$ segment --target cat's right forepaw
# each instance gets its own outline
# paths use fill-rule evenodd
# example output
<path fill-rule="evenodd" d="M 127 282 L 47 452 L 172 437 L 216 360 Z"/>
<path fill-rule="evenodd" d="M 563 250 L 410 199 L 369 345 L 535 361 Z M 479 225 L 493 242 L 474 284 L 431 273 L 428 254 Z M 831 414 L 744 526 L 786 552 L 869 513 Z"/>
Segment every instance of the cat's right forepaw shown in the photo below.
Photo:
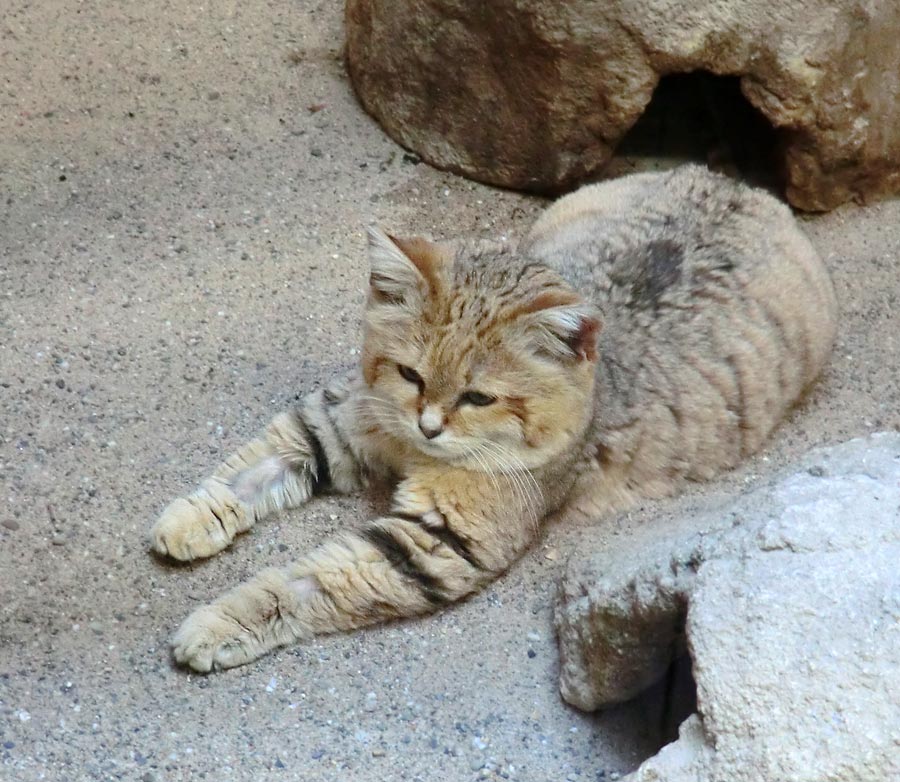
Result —
<path fill-rule="evenodd" d="M 237 516 L 243 511 L 233 503 L 226 504 L 200 494 L 177 499 L 166 508 L 152 528 L 150 534 L 150 546 L 158 554 L 182 561 L 189 561 L 214 555 L 230 544 L 239 526 Z"/>

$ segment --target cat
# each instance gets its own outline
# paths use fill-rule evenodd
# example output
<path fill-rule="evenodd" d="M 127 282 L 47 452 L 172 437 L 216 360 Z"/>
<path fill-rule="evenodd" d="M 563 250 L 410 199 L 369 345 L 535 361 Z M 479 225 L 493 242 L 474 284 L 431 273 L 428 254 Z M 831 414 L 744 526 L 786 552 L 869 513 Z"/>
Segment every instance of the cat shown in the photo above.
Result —
<path fill-rule="evenodd" d="M 429 612 L 469 595 L 502 573 L 537 539 L 543 518 L 565 507 L 597 515 L 628 507 L 640 498 L 668 495 L 685 482 L 707 479 L 753 453 L 821 371 L 835 338 L 836 300 L 827 270 L 786 207 L 769 195 L 693 165 L 665 173 L 639 174 L 583 188 L 551 205 L 520 244 L 464 240 L 436 243 L 421 238 L 398 239 L 371 228 L 367 239 L 371 271 L 360 371 L 306 397 L 299 409 L 277 415 L 260 438 L 244 446 L 191 494 L 169 504 L 151 531 L 152 549 L 182 562 L 214 555 L 269 512 L 300 506 L 320 491 L 355 492 L 374 480 L 397 480 L 390 513 L 341 533 L 287 567 L 271 568 L 189 615 L 172 639 L 176 662 L 202 672 L 244 664 L 277 647 L 316 635 Z"/>

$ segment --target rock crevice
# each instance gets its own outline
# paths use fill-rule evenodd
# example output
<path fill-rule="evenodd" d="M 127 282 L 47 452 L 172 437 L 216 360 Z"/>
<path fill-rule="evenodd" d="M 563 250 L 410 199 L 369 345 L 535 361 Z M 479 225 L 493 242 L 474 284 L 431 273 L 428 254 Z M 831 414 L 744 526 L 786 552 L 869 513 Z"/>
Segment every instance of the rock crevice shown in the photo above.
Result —
<path fill-rule="evenodd" d="M 818 0 L 786 3 L 761 0 L 739 3 L 630 0 L 612 4 L 590 0 L 561 4 L 537 0 L 496 0 L 490 3 L 461 3 L 450 0 L 346 0 L 347 66 L 363 105 L 395 139 L 433 164 L 494 185 L 558 193 L 601 169 L 645 109 L 661 76 L 704 70 L 717 75 L 739 77 L 744 96 L 780 134 L 787 200 L 805 210 L 827 210 L 844 202 L 900 192 L 900 5 L 882 0 Z"/>
<path fill-rule="evenodd" d="M 631 698 L 661 677 L 685 644 L 690 655 L 697 692 L 697 713 L 682 725 L 679 739 L 642 765 L 630 781 L 791 779 L 795 781 L 900 779 L 900 517 L 900 434 L 876 435 L 811 453 L 798 467 L 703 519 L 707 532 L 685 540 L 658 539 L 653 546 L 618 549 L 614 556 L 582 554 L 572 558 L 560 591 L 555 615 L 561 655 L 560 687 L 564 698 L 581 709 L 595 709 Z"/>

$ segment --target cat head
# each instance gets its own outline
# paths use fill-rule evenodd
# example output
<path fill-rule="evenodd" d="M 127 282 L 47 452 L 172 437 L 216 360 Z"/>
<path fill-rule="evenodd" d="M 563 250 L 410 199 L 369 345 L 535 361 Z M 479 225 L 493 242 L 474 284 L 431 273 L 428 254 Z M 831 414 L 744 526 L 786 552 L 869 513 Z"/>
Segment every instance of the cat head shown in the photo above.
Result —
<path fill-rule="evenodd" d="M 429 456 L 474 469 L 537 468 L 568 450 L 584 431 L 591 417 L 597 342 L 601 326 L 599 314 L 551 269 L 520 257 L 503 246 L 486 244 L 436 244 L 423 239 L 396 239 L 372 228 L 369 233 L 370 282 L 362 367 L 369 394 L 368 412 L 376 425 Z"/>

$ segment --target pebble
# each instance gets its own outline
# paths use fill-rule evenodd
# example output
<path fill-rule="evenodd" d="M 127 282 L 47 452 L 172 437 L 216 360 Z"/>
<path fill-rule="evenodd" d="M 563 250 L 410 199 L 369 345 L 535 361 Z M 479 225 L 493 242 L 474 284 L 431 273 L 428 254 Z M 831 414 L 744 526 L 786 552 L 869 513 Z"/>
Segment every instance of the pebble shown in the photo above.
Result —
<path fill-rule="evenodd" d="M 51 544 L 55 546 L 63 546 L 66 544 L 66 540 L 64 536 L 59 534 L 54 534 L 51 538 Z"/>
<path fill-rule="evenodd" d="M 11 519 L 7 519 L 2 522 L 2 526 L 9 530 L 14 531 L 18 530 L 21 527 L 17 521 Z"/>
<path fill-rule="evenodd" d="M 374 748 L 371 753 L 373 757 L 384 757 L 386 753 L 383 749 L 379 748 Z"/>
<path fill-rule="evenodd" d="M 377 697 L 374 692 L 370 692 L 365 696 L 364 709 L 367 712 L 373 712 L 377 707 Z"/>

